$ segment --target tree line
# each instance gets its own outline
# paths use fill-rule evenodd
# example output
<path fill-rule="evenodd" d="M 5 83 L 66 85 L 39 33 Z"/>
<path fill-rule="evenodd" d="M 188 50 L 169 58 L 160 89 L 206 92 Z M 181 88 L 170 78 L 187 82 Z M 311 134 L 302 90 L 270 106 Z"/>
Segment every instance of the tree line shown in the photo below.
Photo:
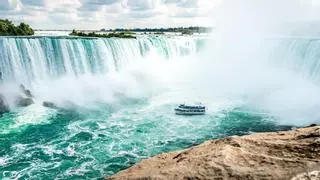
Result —
<path fill-rule="evenodd" d="M 10 22 L 8 19 L 0 19 L 0 36 L 25 36 L 34 35 L 34 32 L 30 25 L 27 24 L 22 22 L 18 25 L 13 24 L 11 20 Z"/>
<path fill-rule="evenodd" d="M 69 35 L 73 36 L 88 37 L 92 37 L 109 38 L 113 38 L 111 37 L 120 38 L 137 38 L 135 37 L 134 35 L 133 37 L 134 33 L 128 32 L 115 32 L 104 34 L 99 34 L 94 32 L 86 33 L 79 31 L 73 30 Z"/>
<path fill-rule="evenodd" d="M 155 32 L 159 33 L 164 32 L 162 33 L 169 32 L 180 32 L 184 34 L 201 33 L 207 33 L 212 31 L 214 29 L 211 27 L 204 27 L 196 26 L 193 26 L 189 27 L 185 27 L 167 28 L 140 28 L 126 29 L 122 28 L 112 29 L 101 29 L 101 31 L 108 31 L 125 32 L 129 32 L 127 31 L 136 32 Z"/>

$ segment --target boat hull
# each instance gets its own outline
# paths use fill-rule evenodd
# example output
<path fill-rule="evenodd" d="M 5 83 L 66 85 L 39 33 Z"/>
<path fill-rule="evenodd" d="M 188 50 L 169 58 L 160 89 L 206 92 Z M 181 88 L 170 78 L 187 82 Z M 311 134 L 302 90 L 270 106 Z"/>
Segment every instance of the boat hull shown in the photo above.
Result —
<path fill-rule="evenodd" d="M 193 116 L 201 115 L 205 115 L 205 112 L 189 112 L 175 111 L 175 114 L 178 115 Z"/>
<path fill-rule="evenodd" d="M 179 107 L 173 110 L 175 110 L 175 114 L 178 115 L 192 116 L 199 115 L 205 115 L 206 111 L 206 110 L 205 106 L 197 105 L 195 106 L 182 104 L 178 106 Z"/>

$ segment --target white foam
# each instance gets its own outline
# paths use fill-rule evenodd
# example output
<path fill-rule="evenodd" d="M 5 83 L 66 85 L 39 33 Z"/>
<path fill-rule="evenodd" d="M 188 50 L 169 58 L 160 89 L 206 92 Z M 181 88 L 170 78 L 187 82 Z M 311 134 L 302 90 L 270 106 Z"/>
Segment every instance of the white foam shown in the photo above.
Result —
<path fill-rule="evenodd" d="M 17 129 L 22 126 L 36 124 L 47 123 L 50 117 L 52 117 L 56 112 L 55 110 L 43 107 L 41 104 L 33 104 L 25 108 L 21 108 L 17 109 L 17 114 L 15 119 L 14 120 L 14 124 L 10 125 L 9 129 Z"/>
<path fill-rule="evenodd" d="M 4 157 L 0 157 L 0 166 L 4 166 L 7 165 L 8 158 Z"/>

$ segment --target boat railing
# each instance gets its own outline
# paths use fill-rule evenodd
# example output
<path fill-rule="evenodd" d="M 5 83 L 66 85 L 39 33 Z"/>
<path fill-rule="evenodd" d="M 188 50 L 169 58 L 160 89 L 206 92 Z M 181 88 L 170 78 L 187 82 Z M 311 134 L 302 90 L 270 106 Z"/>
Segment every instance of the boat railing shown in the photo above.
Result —
<path fill-rule="evenodd" d="M 201 106 L 181 106 L 180 104 L 179 108 L 193 109 L 205 109 L 205 107 Z"/>
<path fill-rule="evenodd" d="M 185 112 L 205 112 L 205 109 L 181 109 L 177 108 L 179 109 L 175 109 L 176 111 Z"/>

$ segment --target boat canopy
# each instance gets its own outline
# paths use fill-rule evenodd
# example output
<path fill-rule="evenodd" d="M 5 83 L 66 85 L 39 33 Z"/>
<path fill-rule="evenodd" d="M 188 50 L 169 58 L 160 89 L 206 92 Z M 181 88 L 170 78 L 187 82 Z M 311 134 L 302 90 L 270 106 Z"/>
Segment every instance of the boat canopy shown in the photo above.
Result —
<path fill-rule="evenodd" d="M 205 106 L 199 105 L 189 105 L 181 104 L 180 103 L 179 108 L 188 109 L 205 109 Z"/>

